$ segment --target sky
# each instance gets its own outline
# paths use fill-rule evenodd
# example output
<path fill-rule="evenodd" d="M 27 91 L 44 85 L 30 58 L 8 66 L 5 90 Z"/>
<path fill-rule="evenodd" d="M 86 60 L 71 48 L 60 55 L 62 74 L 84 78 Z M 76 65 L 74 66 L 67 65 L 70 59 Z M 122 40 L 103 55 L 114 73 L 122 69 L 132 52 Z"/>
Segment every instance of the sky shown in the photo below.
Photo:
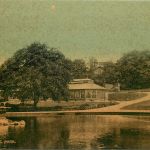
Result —
<path fill-rule="evenodd" d="M 77 59 L 81 58 L 86 59 L 90 57 L 96 57 L 100 61 L 114 61 L 120 58 L 125 53 L 135 50 L 141 50 L 139 51 L 150 49 L 150 1 L 119 1 L 81 0 L 12 0 L 0 0 L 0 63 L 12 56 L 17 50 L 27 46 L 34 42 L 46 43 L 50 47 L 58 48 L 68 58 L 73 59 Z"/>

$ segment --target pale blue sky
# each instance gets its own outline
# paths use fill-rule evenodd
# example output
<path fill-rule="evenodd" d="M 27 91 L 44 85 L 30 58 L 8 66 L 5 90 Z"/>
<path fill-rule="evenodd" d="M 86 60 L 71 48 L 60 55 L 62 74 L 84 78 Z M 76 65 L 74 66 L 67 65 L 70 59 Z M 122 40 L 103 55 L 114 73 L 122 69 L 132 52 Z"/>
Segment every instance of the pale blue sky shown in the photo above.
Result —
<path fill-rule="evenodd" d="M 102 61 L 111 60 L 115 60 L 125 53 L 135 49 L 140 50 L 150 49 L 150 2 L 146 1 L 145 2 L 133 1 L 120 2 L 116 1 L 88 1 L 56 0 L 0 0 L 0 62 L 2 62 L 9 57 L 13 55 L 15 51 L 25 46 L 30 44 L 35 41 L 46 43 L 50 47 L 55 47 L 60 49 L 67 57 L 72 59 L 77 58 L 84 58 L 95 57 Z"/>

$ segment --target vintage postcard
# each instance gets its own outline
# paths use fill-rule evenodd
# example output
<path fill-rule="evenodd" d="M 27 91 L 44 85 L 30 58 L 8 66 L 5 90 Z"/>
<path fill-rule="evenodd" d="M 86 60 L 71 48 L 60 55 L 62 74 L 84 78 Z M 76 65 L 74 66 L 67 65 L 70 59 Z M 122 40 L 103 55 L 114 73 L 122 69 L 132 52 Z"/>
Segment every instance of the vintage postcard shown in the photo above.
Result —
<path fill-rule="evenodd" d="M 86 150 L 109 149 L 135 149 L 146 150 L 150 149 L 150 48 L 150 1 L 109 0 L 0 0 L 0 106 L 0 149 L 15 149 L 60 150 Z"/>

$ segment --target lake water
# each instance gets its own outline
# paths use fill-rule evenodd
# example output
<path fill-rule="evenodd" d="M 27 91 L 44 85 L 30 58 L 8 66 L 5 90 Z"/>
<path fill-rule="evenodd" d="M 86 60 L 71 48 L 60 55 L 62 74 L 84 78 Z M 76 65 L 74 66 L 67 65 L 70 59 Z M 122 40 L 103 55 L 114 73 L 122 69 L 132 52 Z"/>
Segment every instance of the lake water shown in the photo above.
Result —
<path fill-rule="evenodd" d="M 150 116 L 141 117 L 137 116 L 120 116 L 90 115 L 56 115 L 49 117 L 40 117 L 10 118 L 13 120 L 25 120 L 26 124 L 24 127 L 14 126 L 0 126 L 0 140 L 14 140 L 17 144 L 0 144 L 1 148 L 38 149 L 104 149 L 112 149 L 110 148 L 119 149 L 150 149 Z"/>

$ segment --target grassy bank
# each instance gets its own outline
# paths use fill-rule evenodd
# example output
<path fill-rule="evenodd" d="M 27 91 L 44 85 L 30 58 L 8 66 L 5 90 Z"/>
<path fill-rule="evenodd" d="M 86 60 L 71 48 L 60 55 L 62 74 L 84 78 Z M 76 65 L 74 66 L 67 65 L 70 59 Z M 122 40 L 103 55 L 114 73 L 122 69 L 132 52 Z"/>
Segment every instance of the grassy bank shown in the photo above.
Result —
<path fill-rule="evenodd" d="M 128 110 L 150 110 L 150 100 L 149 100 L 147 101 L 146 101 L 135 104 L 130 105 L 123 108 L 121 109 Z"/>
<path fill-rule="evenodd" d="M 9 117 L 36 117 L 40 116 L 40 117 L 44 116 L 43 117 L 58 115 L 110 115 L 108 116 L 113 115 L 128 115 L 133 116 L 133 114 L 135 118 L 135 116 L 138 117 L 143 117 L 141 118 L 148 116 L 150 116 L 150 112 L 140 111 L 141 112 L 137 111 L 133 111 L 129 112 L 131 111 L 124 112 L 126 111 L 122 112 L 118 111 L 119 112 L 102 112 L 104 111 L 98 112 L 99 111 L 95 112 L 94 111 L 92 112 L 78 110 L 74 110 L 76 111 L 47 111 L 43 112 L 45 111 L 33 112 L 8 112 L 4 114 L 0 115 L 2 116 Z"/>
<path fill-rule="evenodd" d="M 128 101 L 133 100 L 144 97 L 145 95 L 146 97 L 146 94 L 141 92 L 136 92 L 130 91 L 132 92 L 128 91 L 124 91 L 122 92 L 118 92 L 110 93 L 109 96 L 109 100 L 112 101 Z"/>
<path fill-rule="evenodd" d="M 98 108 L 106 107 L 108 106 L 117 104 L 117 102 L 108 102 L 110 101 L 104 102 L 105 101 L 101 102 L 89 102 L 80 101 L 76 102 L 65 102 L 55 103 L 57 102 L 50 104 L 52 105 L 38 105 L 36 109 L 32 106 L 34 105 L 10 105 L 8 106 L 12 108 L 8 111 L 15 112 L 20 112 L 24 111 L 22 112 L 35 111 L 57 111 L 74 110 L 85 110 L 89 109 Z"/>

